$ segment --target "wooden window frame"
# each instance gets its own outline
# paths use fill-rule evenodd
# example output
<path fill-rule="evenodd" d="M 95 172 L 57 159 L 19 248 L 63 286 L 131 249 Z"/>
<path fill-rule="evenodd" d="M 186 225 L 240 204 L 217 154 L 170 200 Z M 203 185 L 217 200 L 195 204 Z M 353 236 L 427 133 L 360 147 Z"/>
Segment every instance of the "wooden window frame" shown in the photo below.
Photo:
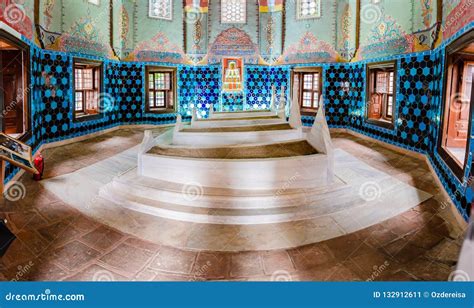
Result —
<path fill-rule="evenodd" d="M 0 39 L 4 40 L 16 46 L 22 50 L 25 56 L 24 61 L 23 71 L 24 85 L 25 89 L 23 89 L 25 93 L 24 94 L 23 99 L 27 102 L 23 102 L 23 117 L 24 121 L 23 125 L 25 132 L 16 139 L 26 142 L 32 135 L 31 128 L 31 117 L 30 113 L 31 107 L 31 88 L 30 55 L 30 49 L 28 45 L 20 39 L 15 36 L 4 30 L 0 29 Z M 0 95 L 0 110 L 4 110 L 4 104 L 5 104 L 3 95 Z M 3 77 L 0 71 L 0 86 L 3 90 Z M 2 118 L 0 125 L 3 133 L 4 127 L 5 124 Z"/>
<path fill-rule="evenodd" d="M 322 94 L 322 67 L 299 67 L 292 70 L 291 75 L 291 88 L 292 96 L 293 98 L 296 94 L 298 98 L 298 102 L 301 112 L 301 114 L 306 115 L 312 115 L 316 114 L 319 108 L 319 99 Z M 312 91 L 304 90 L 304 75 L 308 75 L 310 74 L 319 74 L 317 90 L 312 89 Z M 312 98 L 312 106 L 314 106 L 314 93 L 318 93 L 318 107 L 303 107 L 303 92 L 311 92 Z M 295 75 L 299 75 L 299 80 L 298 89 L 294 89 L 294 81 Z M 314 79 L 313 81 L 313 87 L 314 85 Z"/>
<path fill-rule="evenodd" d="M 167 113 L 175 113 L 177 106 L 177 69 L 174 67 L 148 66 L 147 66 L 145 70 L 145 111 L 148 113 L 156 113 L 160 114 Z M 165 107 L 162 108 L 158 107 L 150 107 L 150 96 L 149 94 L 151 90 L 153 90 L 155 94 L 157 92 L 164 92 L 161 90 L 154 90 L 149 88 L 149 77 L 150 73 L 171 73 L 170 85 L 171 89 L 167 91 L 165 91 Z M 168 95 L 166 92 L 172 92 L 173 98 L 171 102 L 172 106 L 170 108 L 170 103 L 168 99 Z"/>
<path fill-rule="evenodd" d="M 450 105 L 447 100 L 451 97 L 452 86 L 447 87 L 452 82 L 449 72 L 451 67 L 450 62 L 451 58 L 457 55 L 459 51 L 465 47 L 470 43 L 474 42 L 474 31 L 473 29 L 456 40 L 446 47 L 444 62 L 443 83 L 443 92 L 441 113 L 440 130 L 437 142 L 437 150 L 440 156 L 458 179 L 462 182 L 467 164 L 468 156 L 469 155 L 465 155 L 464 163 L 460 164 L 457 161 L 448 150 L 446 150 L 443 144 L 445 135 L 447 128 L 448 114 L 446 110 Z M 468 135 L 465 150 L 467 154 L 470 147 L 470 136 L 472 120 L 472 115 L 474 108 L 474 85 L 471 90 L 470 113 L 468 124 Z M 474 61 L 474 55 L 467 56 L 462 56 L 460 57 L 468 61 Z"/>
<path fill-rule="evenodd" d="M 367 123 L 389 129 L 394 129 L 395 125 L 396 106 L 397 72 L 397 61 L 386 61 L 384 62 L 378 62 L 367 64 L 366 71 L 366 92 L 365 115 L 365 120 Z M 387 86 L 387 91 L 381 94 L 384 94 L 382 105 L 383 103 L 383 114 L 387 119 L 383 120 L 369 119 L 369 103 L 372 97 L 372 90 L 376 88 L 377 77 L 372 79 L 372 73 L 374 70 L 381 71 L 388 70 L 389 72 L 387 78 L 388 79 Z M 390 72 L 393 72 L 392 89 L 392 94 L 389 93 Z M 389 114 L 389 97 L 392 97 L 391 115 L 387 115 Z M 374 72 L 375 74 L 378 72 Z"/>
<path fill-rule="evenodd" d="M 100 104 L 100 96 L 103 91 L 103 69 L 104 67 L 102 62 L 100 61 L 78 58 L 74 58 L 73 61 L 72 83 L 73 89 L 73 121 L 76 122 L 88 121 L 101 118 L 103 115 Z M 76 90 L 76 68 L 82 65 L 86 67 L 90 66 L 94 67 L 93 71 L 92 82 L 92 90 L 87 90 L 83 89 L 79 90 Z M 86 95 L 85 95 L 88 91 L 97 92 L 98 101 L 97 104 L 97 114 L 93 114 L 89 115 L 85 114 L 85 110 L 87 103 Z M 76 93 L 78 92 L 82 93 L 82 110 L 76 110 Z M 97 85 L 97 80 L 100 85 Z M 98 72 L 98 76 L 96 75 Z"/>

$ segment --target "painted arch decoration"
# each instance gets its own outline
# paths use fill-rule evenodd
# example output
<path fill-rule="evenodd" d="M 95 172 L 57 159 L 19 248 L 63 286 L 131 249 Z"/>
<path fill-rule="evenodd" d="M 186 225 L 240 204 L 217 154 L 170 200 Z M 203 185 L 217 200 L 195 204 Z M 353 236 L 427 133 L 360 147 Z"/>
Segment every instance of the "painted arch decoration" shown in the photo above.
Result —
<path fill-rule="evenodd" d="M 242 57 L 245 64 L 257 64 L 259 59 L 259 53 L 257 47 L 248 34 L 244 31 L 234 27 L 232 27 L 220 33 L 210 47 L 208 58 L 208 63 L 213 64 L 220 63 L 224 57 Z"/>
<path fill-rule="evenodd" d="M 311 31 L 307 31 L 299 41 L 293 45 L 287 48 L 280 60 L 279 63 L 284 63 L 293 64 L 300 63 L 323 62 L 327 62 L 338 61 L 339 57 L 333 46 L 326 42 L 317 38 Z"/>
<path fill-rule="evenodd" d="M 177 63 L 178 64 L 186 62 L 186 57 L 182 51 L 181 47 L 171 42 L 165 34 L 160 32 L 154 36 L 151 40 L 143 42 L 137 45 L 134 51 L 128 56 L 127 60 L 134 61 L 152 62 L 154 61 L 158 62 L 162 62 Z"/>

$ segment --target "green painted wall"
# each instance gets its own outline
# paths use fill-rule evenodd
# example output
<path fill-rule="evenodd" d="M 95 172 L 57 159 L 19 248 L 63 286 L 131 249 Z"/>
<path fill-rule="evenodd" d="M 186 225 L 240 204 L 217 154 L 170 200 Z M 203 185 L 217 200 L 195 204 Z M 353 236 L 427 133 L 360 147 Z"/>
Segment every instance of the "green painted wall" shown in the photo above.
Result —
<path fill-rule="evenodd" d="M 285 53 L 289 53 L 297 51 L 303 55 L 301 59 L 309 62 L 313 60 L 316 61 L 331 61 L 335 60 L 334 55 L 326 54 L 316 54 L 318 48 L 314 49 L 314 42 L 305 42 L 305 35 L 308 39 L 308 33 L 312 35 L 318 41 L 323 42 L 329 46 L 332 50 L 335 50 L 337 41 L 336 13 L 337 7 L 337 2 L 330 0 L 321 0 L 321 17 L 301 20 L 297 19 L 297 1 L 286 1 L 286 22 L 285 26 L 287 30 L 287 35 L 285 35 Z"/>
<path fill-rule="evenodd" d="M 133 37 L 133 41 L 136 46 L 141 43 L 151 40 L 159 33 L 163 33 L 171 42 L 179 46 L 180 46 L 182 52 L 184 35 L 183 14 L 183 1 L 173 1 L 173 20 L 171 21 L 160 19 L 152 18 L 148 16 L 149 9 L 147 1 L 140 0 L 142 1 L 135 1 L 134 10 L 134 23 L 133 23 L 135 30 Z"/>
<path fill-rule="evenodd" d="M 437 43 L 437 0 L 361 0 L 359 49 L 355 57 L 357 0 L 321 0 L 321 17 L 307 20 L 296 20 L 297 0 L 285 1 L 285 12 L 259 13 L 257 0 L 247 0 L 247 20 L 245 24 L 222 24 L 220 20 L 220 0 L 211 0 L 208 12 L 184 18 L 183 1 L 173 0 L 173 21 L 149 18 L 148 0 L 101 0 L 98 6 L 91 4 L 86 0 L 40 0 L 40 17 L 38 22 L 47 34 L 44 41 L 46 48 L 119 58 L 125 60 L 161 61 L 182 63 L 190 60 L 196 63 L 202 60 L 209 52 L 217 37 L 230 28 L 240 29 L 238 41 L 249 38 L 264 62 L 271 63 L 303 63 L 357 60 L 430 49 Z M 443 39 L 448 38 L 463 26 L 474 19 L 474 11 L 468 6 L 472 0 L 443 0 L 441 34 Z M 32 20 L 29 25 L 16 25 L 18 31 L 34 37 L 33 14 L 34 0 L 4 0 L 21 2 L 27 17 Z M 113 41 L 110 47 L 110 23 L 111 19 L 113 23 Z M 109 8 L 109 1 L 113 1 L 112 17 Z M 197 19 L 200 23 L 199 28 L 194 27 Z M 287 33 L 281 33 L 284 27 Z"/>

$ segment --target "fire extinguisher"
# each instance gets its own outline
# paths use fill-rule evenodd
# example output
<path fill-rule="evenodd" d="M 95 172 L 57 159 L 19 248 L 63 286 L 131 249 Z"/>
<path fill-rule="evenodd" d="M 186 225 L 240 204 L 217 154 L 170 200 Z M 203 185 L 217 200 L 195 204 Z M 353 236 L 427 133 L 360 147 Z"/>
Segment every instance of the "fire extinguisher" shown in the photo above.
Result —
<path fill-rule="evenodd" d="M 37 181 L 41 180 L 43 175 L 44 167 L 44 159 L 41 154 L 42 153 L 39 153 L 34 160 L 34 163 L 35 167 L 38 172 L 38 173 L 33 175 L 33 179 Z"/>

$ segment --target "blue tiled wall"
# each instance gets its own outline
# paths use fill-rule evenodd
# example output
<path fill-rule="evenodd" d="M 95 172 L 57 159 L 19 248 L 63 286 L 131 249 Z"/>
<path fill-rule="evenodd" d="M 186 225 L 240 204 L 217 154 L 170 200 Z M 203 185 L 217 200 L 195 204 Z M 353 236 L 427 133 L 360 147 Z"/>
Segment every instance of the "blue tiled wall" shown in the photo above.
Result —
<path fill-rule="evenodd" d="M 272 86 L 275 86 L 275 91 L 277 98 L 277 102 L 280 98 L 282 86 L 285 90 L 285 95 L 287 98 L 290 75 L 290 69 L 287 67 L 272 67 L 252 66 L 248 66 L 246 70 L 246 92 L 246 101 L 249 109 L 265 109 L 269 108 L 271 101 Z"/>
<path fill-rule="evenodd" d="M 382 141 L 427 155 L 445 188 L 463 216 L 467 219 L 473 197 L 472 189 L 467 185 L 468 180 L 461 181 L 456 178 L 437 153 L 437 148 L 443 79 L 443 64 L 446 43 L 434 51 L 372 60 L 374 62 L 390 60 L 396 60 L 397 66 L 396 120 L 394 129 L 385 129 L 366 122 L 365 113 L 366 61 L 356 63 L 312 64 L 323 68 L 323 86 L 328 124 L 332 127 L 347 128 Z M 41 144 L 87 134 L 118 125 L 133 124 L 165 124 L 174 123 L 176 114 L 155 114 L 146 112 L 144 101 L 145 84 L 144 75 L 146 65 L 167 65 L 163 63 L 131 63 L 100 59 L 104 64 L 104 93 L 101 100 L 102 118 L 90 121 L 74 122 L 72 118 L 73 99 L 72 76 L 72 61 L 74 56 L 97 59 L 86 55 L 74 55 L 41 50 L 31 44 L 31 94 L 32 100 L 31 113 L 32 136 L 28 143 L 36 150 Z M 270 106 L 271 86 L 275 85 L 279 97 L 281 86 L 285 87 L 285 96 L 289 98 L 290 66 L 247 66 L 245 71 L 246 87 L 243 96 L 235 98 L 221 97 L 221 69 L 219 65 L 203 66 L 171 65 L 178 68 L 178 112 L 187 118 L 191 116 L 192 108 L 197 107 L 200 116 L 207 116 L 211 102 L 217 107 L 222 102 L 225 110 L 235 110 L 243 108 L 260 109 Z M 474 142 L 471 142 L 471 149 L 464 179 L 472 178 L 472 152 Z M 18 171 L 11 166 L 7 166 L 7 180 Z M 311 125 L 315 117 L 302 116 L 304 125 Z M 450 41 L 472 28 L 472 24 L 453 37 Z"/>
<path fill-rule="evenodd" d="M 196 67 L 190 66 L 184 66 L 179 69 L 178 90 L 179 112 L 183 115 L 188 117 L 192 115 L 192 109 L 197 108 L 200 115 L 205 116 L 208 114 L 211 103 L 215 105 L 219 104 L 220 90 L 220 80 L 221 78 L 219 66 Z"/>

